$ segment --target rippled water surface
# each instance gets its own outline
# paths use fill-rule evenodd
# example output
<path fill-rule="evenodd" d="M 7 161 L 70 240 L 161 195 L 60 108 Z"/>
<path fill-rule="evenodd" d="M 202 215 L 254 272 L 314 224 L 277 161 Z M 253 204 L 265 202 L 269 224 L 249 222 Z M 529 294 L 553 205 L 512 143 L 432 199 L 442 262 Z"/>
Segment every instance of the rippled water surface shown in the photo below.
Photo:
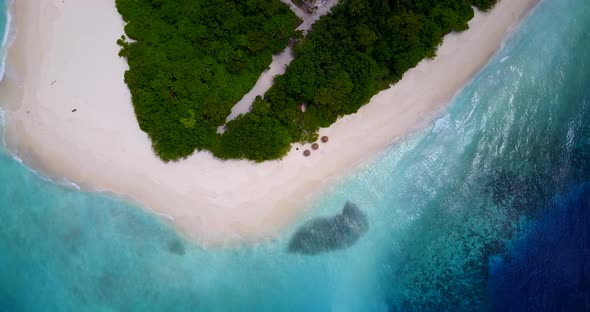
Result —
<path fill-rule="evenodd" d="M 5 150 L 0 151 L 0 311 L 467 311 L 471 310 L 526 311 L 590 311 L 590 78 L 590 2 L 586 0 L 545 0 L 485 68 L 453 101 L 446 113 L 431 126 L 407 138 L 318 198 L 310 215 L 285 232 L 282 238 L 255 246 L 223 250 L 204 250 L 184 240 L 158 219 L 122 201 L 98 194 L 73 191 L 50 183 L 14 160 Z M 303 231 L 303 250 L 314 250 L 313 255 L 290 248 L 292 233 Z M 348 201 L 362 210 L 352 214 L 341 211 Z"/>

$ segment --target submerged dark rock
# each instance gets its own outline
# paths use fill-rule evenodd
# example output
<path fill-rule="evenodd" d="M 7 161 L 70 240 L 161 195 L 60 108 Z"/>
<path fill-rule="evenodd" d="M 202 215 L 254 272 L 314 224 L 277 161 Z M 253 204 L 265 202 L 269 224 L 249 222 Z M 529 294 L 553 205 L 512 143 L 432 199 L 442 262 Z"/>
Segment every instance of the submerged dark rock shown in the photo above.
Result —
<path fill-rule="evenodd" d="M 167 243 L 167 245 L 168 251 L 174 254 L 179 255 L 184 255 L 185 253 L 185 248 L 183 244 L 180 241 L 176 240 L 172 240 Z"/>
<path fill-rule="evenodd" d="M 359 238 L 367 232 L 369 227 L 368 220 L 365 214 L 354 204 L 347 202 L 340 214 L 333 217 L 325 218 L 317 218 L 303 225 L 291 238 L 288 248 L 288 252 L 310 255 L 314 255 L 319 253 L 348 248 L 354 244 Z"/>

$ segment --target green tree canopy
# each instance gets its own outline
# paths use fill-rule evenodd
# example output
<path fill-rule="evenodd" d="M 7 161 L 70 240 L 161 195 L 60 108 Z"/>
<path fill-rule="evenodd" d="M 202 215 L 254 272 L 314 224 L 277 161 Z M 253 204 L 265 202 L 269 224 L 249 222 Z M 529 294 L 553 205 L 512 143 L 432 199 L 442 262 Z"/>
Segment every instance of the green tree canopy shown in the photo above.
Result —
<path fill-rule="evenodd" d="M 121 47 L 120 55 L 126 58 L 130 68 L 125 74 L 125 81 L 131 91 L 133 104 L 141 129 L 149 134 L 155 151 L 163 160 L 173 160 L 188 156 L 196 150 L 206 149 L 210 150 L 219 145 L 220 138 L 216 131 L 217 127 L 223 124 L 233 105 L 251 89 L 260 75 L 271 63 L 272 54 L 283 50 L 287 45 L 289 38 L 295 35 L 295 28 L 301 22 L 288 7 L 278 0 L 116 0 L 117 8 L 126 22 L 125 31 L 128 41 L 123 37 L 118 42 Z"/>
<path fill-rule="evenodd" d="M 155 151 L 163 160 L 173 160 L 190 155 L 196 149 L 211 150 L 215 156 L 225 159 L 247 159 L 258 161 L 280 158 L 286 154 L 292 142 L 316 140 L 318 128 L 329 126 L 341 116 L 355 112 L 378 92 L 397 82 L 407 70 L 417 65 L 422 59 L 434 57 L 443 37 L 451 31 L 464 31 L 474 14 L 472 5 L 484 10 L 491 9 L 497 0 L 341 0 L 330 13 L 320 19 L 305 38 L 293 30 L 300 21 L 280 0 L 115 0 L 126 23 L 125 32 L 130 41 L 120 39 L 121 55 L 127 58 L 130 68 L 124 78 L 131 90 L 132 100 L 141 129 L 149 133 Z M 275 78 L 275 83 L 262 98 L 256 98 L 252 111 L 228 123 L 224 135 L 217 135 L 216 128 L 223 123 L 231 108 L 255 83 L 260 74 L 270 64 L 272 55 L 284 49 L 290 37 L 296 37 L 295 58 L 283 75 Z M 303 102 L 307 109 L 304 113 L 298 108 Z"/>

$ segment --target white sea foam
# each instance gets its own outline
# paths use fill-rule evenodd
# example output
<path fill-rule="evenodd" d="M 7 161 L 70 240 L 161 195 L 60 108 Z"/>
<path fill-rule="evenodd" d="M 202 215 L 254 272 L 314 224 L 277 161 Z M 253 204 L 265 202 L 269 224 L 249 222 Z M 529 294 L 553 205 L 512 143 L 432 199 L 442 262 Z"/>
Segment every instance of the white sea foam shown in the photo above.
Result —
<path fill-rule="evenodd" d="M 434 133 L 438 133 L 445 129 L 449 126 L 451 121 L 450 116 L 449 114 L 446 115 L 436 120 L 433 127 L 432 132 Z"/>
<path fill-rule="evenodd" d="M 9 155 L 18 163 L 24 168 L 38 177 L 44 181 L 54 184 L 60 185 L 70 189 L 81 190 L 80 186 L 74 182 L 66 178 L 61 178 L 57 181 L 48 177 L 36 170 L 26 165 L 22 159 L 16 154 L 8 150 Z M 4 113 L 0 110 L 0 119 L 3 125 L 3 119 Z M 4 142 L 3 143 L 4 146 Z"/>
<path fill-rule="evenodd" d="M 17 155 L 11 152 L 10 153 L 10 154 L 14 160 L 18 162 L 19 164 L 23 165 L 23 160 Z"/>
<path fill-rule="evenodd" d="M 66 187 L 78 190 L 81 190 L 80 186 L 74 182 L 66 178 L 62 178 L 62 180 L 59 184 Z"/>
<path fill-rule="evenodd" d="M 10 36 L 9 36 L 11 29 L 12 16 L 9 9 L 12 5 L 12 1 L 7 1 L 5 9 L 6 13 L 6 19 L 5 30 L 3 35 L 2 44 L 0 47 L 0 57 L 1 55 L 0 64 L 0 80 L 2 80 L 4 76 L 5 71 L 6 55 L 7 47 L 9 46 L 8 41 Z M 5 126 L 5 117 L 4 112 L 0 105 L 0 130 L 1 134 L 0 141 L 1 146 L 6 146 L 6 140 L 4 128 Z"/>
<path fill-rule="evenodd" d="M 161 213 L 154 211 L 155 214 L 161 217 L 169 220 L 174 221 L 175 219 L 174 217 L 163 213 Z"/>
<path fill-rule="evenodd" d="M 7 50 L 10 45 L 8 40 L 12 37 L 11 34 L 11 29 L 13 29 L 12 24 L 12 17 L 11 13 L 9 9 L 12 5 L 12 1 L 7 1 L 5 9 L 6 13 L 6 19 L 5 30 L 2 39 L 2 43 L 0 53 L 1 57 L 0 66 L 0 81 L 4 77 L 6 61 Z"/>
<path fill-rule="evenodd" d="M 503 57 L 500 61 L 500 63 L 504 63 L 506 61 L 510 58 L 510 56 L 507 56 Z"/>

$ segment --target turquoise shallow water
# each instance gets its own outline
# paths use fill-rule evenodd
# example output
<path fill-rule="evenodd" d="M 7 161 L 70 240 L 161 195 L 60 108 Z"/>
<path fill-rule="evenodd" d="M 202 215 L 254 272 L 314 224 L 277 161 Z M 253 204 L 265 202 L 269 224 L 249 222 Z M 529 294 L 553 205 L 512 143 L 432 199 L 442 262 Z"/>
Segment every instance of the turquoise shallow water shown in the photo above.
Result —
<path fill-rule="evenodd" d="M 590 310 L 588 257 L 589 236 L 586 229 L 589 193 L 586 181 L 590 181 L 590 2 L 584 0 L 544 1 L 483 70 L 453 101 L 446 113 L 431 126 L 407 138 L 332 188 L 314 203 L 312 213 L 275 240 L 254 246 L 222 250 L 205 250 L 183 240 L 170 227 L 136 207 L 104 195 L 70 190 L 50 183 L 14 160 L 4 149 L 0 149 L 0 311 L 377 311 L 560 310 L 563 301 L 579 303 L 567 311 Z M 337 214 L 347 200 L 356 203 L 367 215 L 370 230 L 348 249 L 309 256 L 286 253 L 290 235 L 309 219 Z M 559 259 L 558 268 L 572 273 L 573 278 L 539 278 L 553 273 L 550 259 Z M 572 242 L 570 234 L 580 230 L 575 243 L 546 245 L 547 237 Z M 552 246 L 553 253 L 542 252 L 544 246 Z M 537 286 L 530 289 L 525 285 L 533 279 Z M 572 297 L 560 296 L 565 288 Z"/>

